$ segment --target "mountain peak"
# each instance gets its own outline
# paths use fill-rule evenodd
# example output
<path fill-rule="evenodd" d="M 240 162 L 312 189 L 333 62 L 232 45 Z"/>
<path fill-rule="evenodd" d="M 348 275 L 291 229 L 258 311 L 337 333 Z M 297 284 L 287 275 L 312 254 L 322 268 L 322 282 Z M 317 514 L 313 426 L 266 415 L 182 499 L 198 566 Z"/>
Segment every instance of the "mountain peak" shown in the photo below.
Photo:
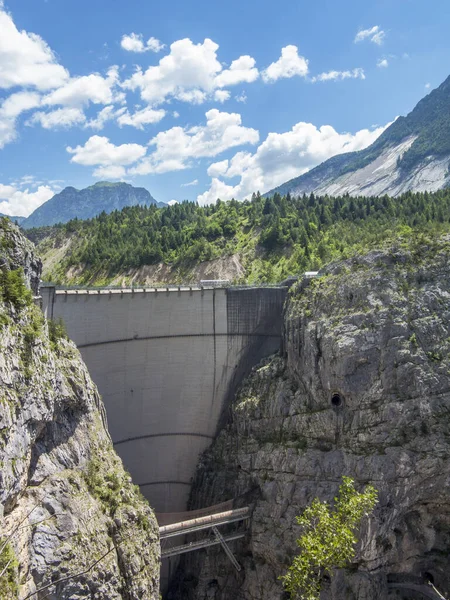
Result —
<path fill-rule="evenodd" d="M 113 182 L 101 181 L 81 190 L 68 186 L 33 212 L 21 225 L 26 229 L 63 223 L 75 218 L 82 219 L 90 219 L 103 212 L 109 213 L 133 205 L 160 205 L 145 188 L 138 188 L 124 182 Z"/>
<path fill-rule="evenodd" d="M 298 195 L 313 193 L 334 195 L 348 193 L 352 195 L 380 195 L 387 194 L 395 196 L 407 191 L 435 191 L 449 185 L 450 141 L 450 76 L 441 85 L 422 99 L 408 115 L 397 118 L 379 137 L 374 143 L 364 150 L 335 156 L 308 172 L 281 185 L 264 195 L 276 193 Z"/>

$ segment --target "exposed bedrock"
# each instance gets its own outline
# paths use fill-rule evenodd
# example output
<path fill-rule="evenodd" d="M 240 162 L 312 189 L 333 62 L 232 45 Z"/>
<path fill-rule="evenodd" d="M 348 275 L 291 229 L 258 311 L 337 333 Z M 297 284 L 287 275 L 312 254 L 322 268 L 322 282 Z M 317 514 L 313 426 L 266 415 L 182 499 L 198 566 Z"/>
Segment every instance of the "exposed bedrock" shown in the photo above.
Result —
<path fill-rule="evenodd" d="M 31 598 L 35 600 L 61 600 L 93 598 L 100 600 L 157 600 L 159 596 L 159 578 L 160 554 L 158 528 L 154 514 L 131 481 L 114 451 L 106 426 L 104 406 L 75 345 L 49 327 L 39 308 L 30 303 L 29 292 L 14 279 L 5 277 L 5 272 L 23 269 L 27 280 L 36 295 L 41 265 L 33 254 L 33 249 L 14 226 L 0 219 L 0 258 L 2 281 L 0 295 L 0 599 L 6 600 Z"/>
<path fill-rule="evenodd" d="M 191 503 L 192 508 L 210 505 L 235 496 L 238 505 L 251 503 L 254 510 L 247 539 L 232 546 L 243 569 L 238 574 L 219 547 L 185 556 L 171 598 L 195 600 L 280 600 L 285 597 L 278 577 L 284 573 L 296 551 L 297 526 L 294 519 L 315 496 L 332 502 L 343 475 L 353 476 L 359 487 L 371 482 L 379 491 L 379 503 L 372 517 L 364 523 L 355 561 L 324 586 L 324 600 L 366 600 L 421 597 L 420 592 L 389 588 L 393 582 L 418 585 L 431 576 L 440 592 L 449 596 L 450 504 L 450 246 L 448 238 L 431 244 L 418 240 L 415 248 L 370 253 L 366 256 L 333 264 L 306 288 L 292 289 L 285 314 L 284 355 L 269 358 L 252 371 L 233 404 L 230 421 L 198 466 Z"/>

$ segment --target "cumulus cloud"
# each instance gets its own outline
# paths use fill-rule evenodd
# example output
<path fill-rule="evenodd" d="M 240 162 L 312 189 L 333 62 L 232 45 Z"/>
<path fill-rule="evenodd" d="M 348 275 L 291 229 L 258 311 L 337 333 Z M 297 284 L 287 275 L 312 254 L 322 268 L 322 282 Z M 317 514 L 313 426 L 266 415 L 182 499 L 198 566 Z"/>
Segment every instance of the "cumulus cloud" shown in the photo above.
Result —
<path fill-rule="evenodd" d="M 236 96 L 235 95 L 235 100 L 238 102 L 243 103 L 245 104 L 247 100 L 247 96 L 244 91 Z"/>
<path fill-rule="evenodd" d="M 244 82 L 254 82 L 260 74 L 255 66 L 255 60 L 249 56 L 242 56 L 232 62 L 228 69 L 224 69 L 217 57 L 218 44 L 207 38 L 201 43 L 195 44 L 188 38 L 173 42 L 170 46 L 170 52 L 159 61 L 158 65 L 150 66 L 145 72 L 140 68 L 127 80 L 123 84 L 123 88 L 139 91 L 142 99 L 152 106 L 156 106 L 171 98 L 194 104 L 201 104 L 218 90 L 222 88 Z M 225 98 L 225 94 L 219 95 L 215 99 Z"/>
<path fill-rule="evenodd" d="M 213 163 L 209 166 L 207 170 L 207 174 L 211 177 L 217 177 L 221 175 L 224 175 L 227 171 L 229 166 L 229 162 L 227 158 L 225 160 Z"/>
<path fill-rule="evenodd" d="M 219 87 L 226 87 L 245 82 L 250 83 L 255 81 L 259 76 L 259 70 L 255 67 L 256 61 L 250 56 L 246 55 L 240 57 L 232 62 L 229 68 L 221 72 L 215 79 L 215 84 Z"/>
<path fill-rule="evenodd" d="M 120 126 L 127 125 L 143 130 L 145 125 L 157 123 L 163 119 L 167 112 L 163 109 L 155 110 L 148 107 L 131 114 L 127 111 L 120 115 L 117 121 Z"/>
<path fill-rule="evenodd" d="M 40 111 L 36 112 L 27 122 L 28 126 L 39 123 L 44 129 L 66 129 L 78 125 L 84 124 L 86 120 L 84 113 L 80 108 L 61 108 L 47 113 Z"/>
<path fill-rule="evenodd" d="M 323 73 L 313 77 L 311 80 L 313 82 L 336 81 L 348 79 L 365 79 L 365 74 L 363 68 L 356 68 L 352 70 L 342 71 L 335 71 L 335 70 Z"/>
<path fill-rule="evenodd" d="M 151 66 L 144 72 L 140 69 L 128 80 L 124 84 L 127 88 L 140 91 L 142 98 L 150 104 L 160 104 L 169 96 L 178 97 L 184 93 L 197 90 L 209 92 L 213 91 L 213 84 L 216 74 L 223 69 L 216 56 L 218 45 L 209 39 L 205 39 L 203 43 L 195 44 L 187 38 L 172 43 L 170 47 L 170 53 L 162 58 L 157 66 Z"/>
<path fill-rule="evenodd" d="M 67 81 L 69 74 L 63 66 L 59 65 L 53 52 L 42 38 L 36 34 L 18 30 L 11 16 L 5 10 L 1 1 L 0 3 L 0 88 L 6 89 L 17 86 L 27 86 L 34 87 L 40 90 L 49 90 L 61 86 Z"/>
<path fill-rule="evenodd" d="M 0 106 L 0 149 L 9 143 L 15 140 L 17 135 L 16 128 L 17 119 L 23 112 L 28 111 L 39 106 L 41 100 L 40 95 L 34 92 L 23 91 L 12 94 L 4 100 Z"/>
<path fill-rule="evenodd" d="M 386 68 L 390 65 L 389 64 L 388 60 L 384 58 L 385 59 L 379 59 L 377 63 L 377 67 L 382 68 Z"/>
<path fill-rule="evenodd" d="M 121 177 L 126 173 L 123 167 L 134 163 L 145 155 L 146 151 L 145 147 L 134 143 L 124 144 L 116 146 L 106 137 L 95 135 L 89 138 L 83 146 L 78 145 L 74 148 L 68 146 L 66 149 L 68 153 L 72 154 L 71 162 L 86 166 L 95 166 L 97 170 L 93 171 L 95 176 L 105 178 L 112 177 L 116 178 Z"/>
<path fill-rule="evenodd" d="M 194 179 L 194 180 L 180 185 L 180 187 L 186 187 L 197 186 L 199 182 L 198 183 L 198 179 Z"/>
<path fill-rule="evenodd" d="M 81 107 L 90 103 L 106 105 L 123 100 L 124 96 L 122 92 L 115 92 L 115 88 L 119 80 L 118 71 L 118 67 L 114 66 L 108 70 L 106 78 L 98 74 L 91 74 L 87 76 L 72 78 L 64 85 L 53 91 L 44 98 L 43 103 L 50 105 L 60 105 Z"/>
<path fill-rule="evenodd" d="M 27 216 L 52 197 L 57 192 L 48 185 L 39 185 L 36 191 L 31 191 L 26 187 L 21 189 L 21 185 L 6 185 L 0 184 L 0 212 L 10 216 Z"/>
<path fill-rule="evenodd" d="M 372 130 L 364 129 L 354 133 L 339 133 L 332 127 L 327 125 L 319 128 L 310 123 L 299 122 L 291 130 L 284 133 L 270 133 L 254 153 L 240 151 L 230 160 L 212 164 L 207 171 L 212 178 L 210 188 L 198 196 L 197 201 L 201 204 L 208 204 L 216 201 L 218 197 L 224 200 L 234 198 L 243 199 L 251 195 L 255 190 L 266 191 L 305 172 L 334 155 L 363 149 L 375 141 L 388 125 Z M 224 180 L 239 176 L 240 180 L 236 185 L 227 184 Z"/>
<path fill-rule="evenodd" d="M 245 144 L 256 144 L 259 140 L 259 133 L 254 129 L 243 126 L 241 116 L 236 113 L 221 112 L 217 109 L 212 109 L 206 113 L 206 125 L 193 127 L 189 129 L 174 127 L 166 131 L 160 132 L 150 141 L 150 146 L 154 146 L 155 150 L 135 167 L 129 170 L 129 173 L 143 175 L 153 173 L 161 173 L 188 168 L 190 160 L 205 157 L 213 157 L 228 149 Z"/>
<path fill-rule="evenodd" d="M 87 121 L 85 126 L 97 130 L 101 130 L 109 120 L 110 121 L 114 120 L 119 117 L 126 112 L 126 107 L 122 107 L 117 109 L 112 105 L 106 106 L 97 113 L 96 117 L 91 119 Z"/>
<path fill-rule="evenodd" d="M 222 103 L 230 99 L 231 93 L 227 90 L 217 90 L 214 94 L 214 99 L 219 102 Z"/>
<path fill-rule="evenodd" d="M 281 57 L 266 68 L 262 73 L 263 82 L 271 83 L 276 81 L 281 78 L 290 78 L 296 76 L 305 77 L 308 73 L 308 60 L 303 57 L 298 55 L 298 48 L 294 45 L 289 45 L 281 49 Z"/>
<path fill-rule="evenodd" d="M 164 47 L 165 49 L 165 44 L 162 44 L 158 39 L 154 37 L 150 37 L 145 43 L 142 34 L 132 33 L 128 35 L 123 35 L 121 42 L 121 47 L 125 50 L 131 52 L 142 53 L 147 51 L 151 51 L 156 53 L 160 52 Z"/>
<path fill-rule="evenodd" d="M 384 31 L 380 29 L 381 28 L 377 25 L 371 28 L 359 31 L 355 37 L 354 42 L 357 43 L 366 40 L 368 40 L 378 45 L 382 44 L 386 35 Z"/>

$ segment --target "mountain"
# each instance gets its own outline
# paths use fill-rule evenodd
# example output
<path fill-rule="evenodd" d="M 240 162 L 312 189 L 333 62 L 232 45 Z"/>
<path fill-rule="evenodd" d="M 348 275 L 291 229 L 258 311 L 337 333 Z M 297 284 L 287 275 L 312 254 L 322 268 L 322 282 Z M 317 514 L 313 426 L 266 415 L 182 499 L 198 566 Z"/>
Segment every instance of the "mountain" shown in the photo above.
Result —
<path fill-rule="evenodd" d="M 351 195 L 377 196 L 388 194 L 394 197 L 408 191 L 435 191 L 448 186 L 450 182 L 449 164 L 450 160 L 450 77 L 436 89 L 420 101 L 407 117 L 400 117 L 384 131 L 382 135 L 369 147 L 361 151 L 343 154 L 333 157 L 310 171 L 281 185 L 264 195 L 269 196 L 275 193 L 297 195 L 313 193 L 317 194 L 340 195 L 347 193 Z"/>
<path fill-rule="evenodd" d="M 67 187 L 35 210 L 21 225 L 26 229 L 64 223 L 76 218 L 85 220 L 94 217 L 102 212 L 110 213 L 116 210 L 120 210 L 126 206 L 141 205 L 149 206 L 153 204 L 159 207 L 166 205 L 156 201 L 146 189 L 138 188 L 123 182 L 116 183 L 104 182 L 100 182 L 79 191 L 73 187 Z"/>
<path fill-rule="evenodd" d="M 6 217 L 12 221 L 13 222 L 19 224 L 17 225 L 21 225 L 26 218 L 27 217 L 19 216 L 12 216 L 1 213 L 0 214 L 0 218 L 2 217 Z"/>

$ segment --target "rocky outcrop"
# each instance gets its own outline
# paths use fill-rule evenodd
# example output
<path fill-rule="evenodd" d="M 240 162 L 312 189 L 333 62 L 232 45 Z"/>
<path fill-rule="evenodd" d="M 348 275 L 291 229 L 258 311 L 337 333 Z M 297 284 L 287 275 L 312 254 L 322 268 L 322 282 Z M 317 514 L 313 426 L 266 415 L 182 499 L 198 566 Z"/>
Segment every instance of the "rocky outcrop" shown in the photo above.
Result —
<path fill-rule="evenodd" d="M 425 597 L 417 591 L 425 580 L 431 578 L 444 595 L 450 596 L 448 575 L 450 544 L 450 240 L 430 241 L 418 239 L 415 248 L 396 248 L 333 264 L 306 287 L 302 284 L 292 289 L 286 310 L 283 355 L 271 357 L 258 366 L 244 384 L 231 409 L 230 422 L 203 457 L 196 476 L 191 508 L 212 505 L 228 498 L 237 498 L 236 505 L 250 504 L 254 510 L 247 538 L 232 547 L 243 568 L 238 574 L 220 548 L 186 556 L 171 597 L 194 600 L 280 600 L 285 597 L 278 577 L 283 574 L 295 553 L 298 530 L 294 519 L 314 497 L 332 502 L 344 474 L 355 479 L 359 487 L 371 482 L 379 491 L 379 502 L 371 518 L 364 523 L 355 561 L 324 586 L 323 600 L 366 600 Z"/>
<path fill-rule="evenodd" d="M 156 600 L 159 596 L 159 547 L 158 530 L 154 515 L 123 468 L 120 459 L 115 455 L 107 430 L 103 404 L 74 344 L 65 338 L 60 325 L 45 322 L 40 311 L 31 300 L 31 294 L 13 278 L 6 277 L 4 273 L 24 269 L 36 295 L 41 263 L 33 255 L 31 246 L 6 219 L 0 223 L 0 254 L 3 273 L 0 294 L 0 598 L 66 599 L 91 598 L 106 600 Z"/>

